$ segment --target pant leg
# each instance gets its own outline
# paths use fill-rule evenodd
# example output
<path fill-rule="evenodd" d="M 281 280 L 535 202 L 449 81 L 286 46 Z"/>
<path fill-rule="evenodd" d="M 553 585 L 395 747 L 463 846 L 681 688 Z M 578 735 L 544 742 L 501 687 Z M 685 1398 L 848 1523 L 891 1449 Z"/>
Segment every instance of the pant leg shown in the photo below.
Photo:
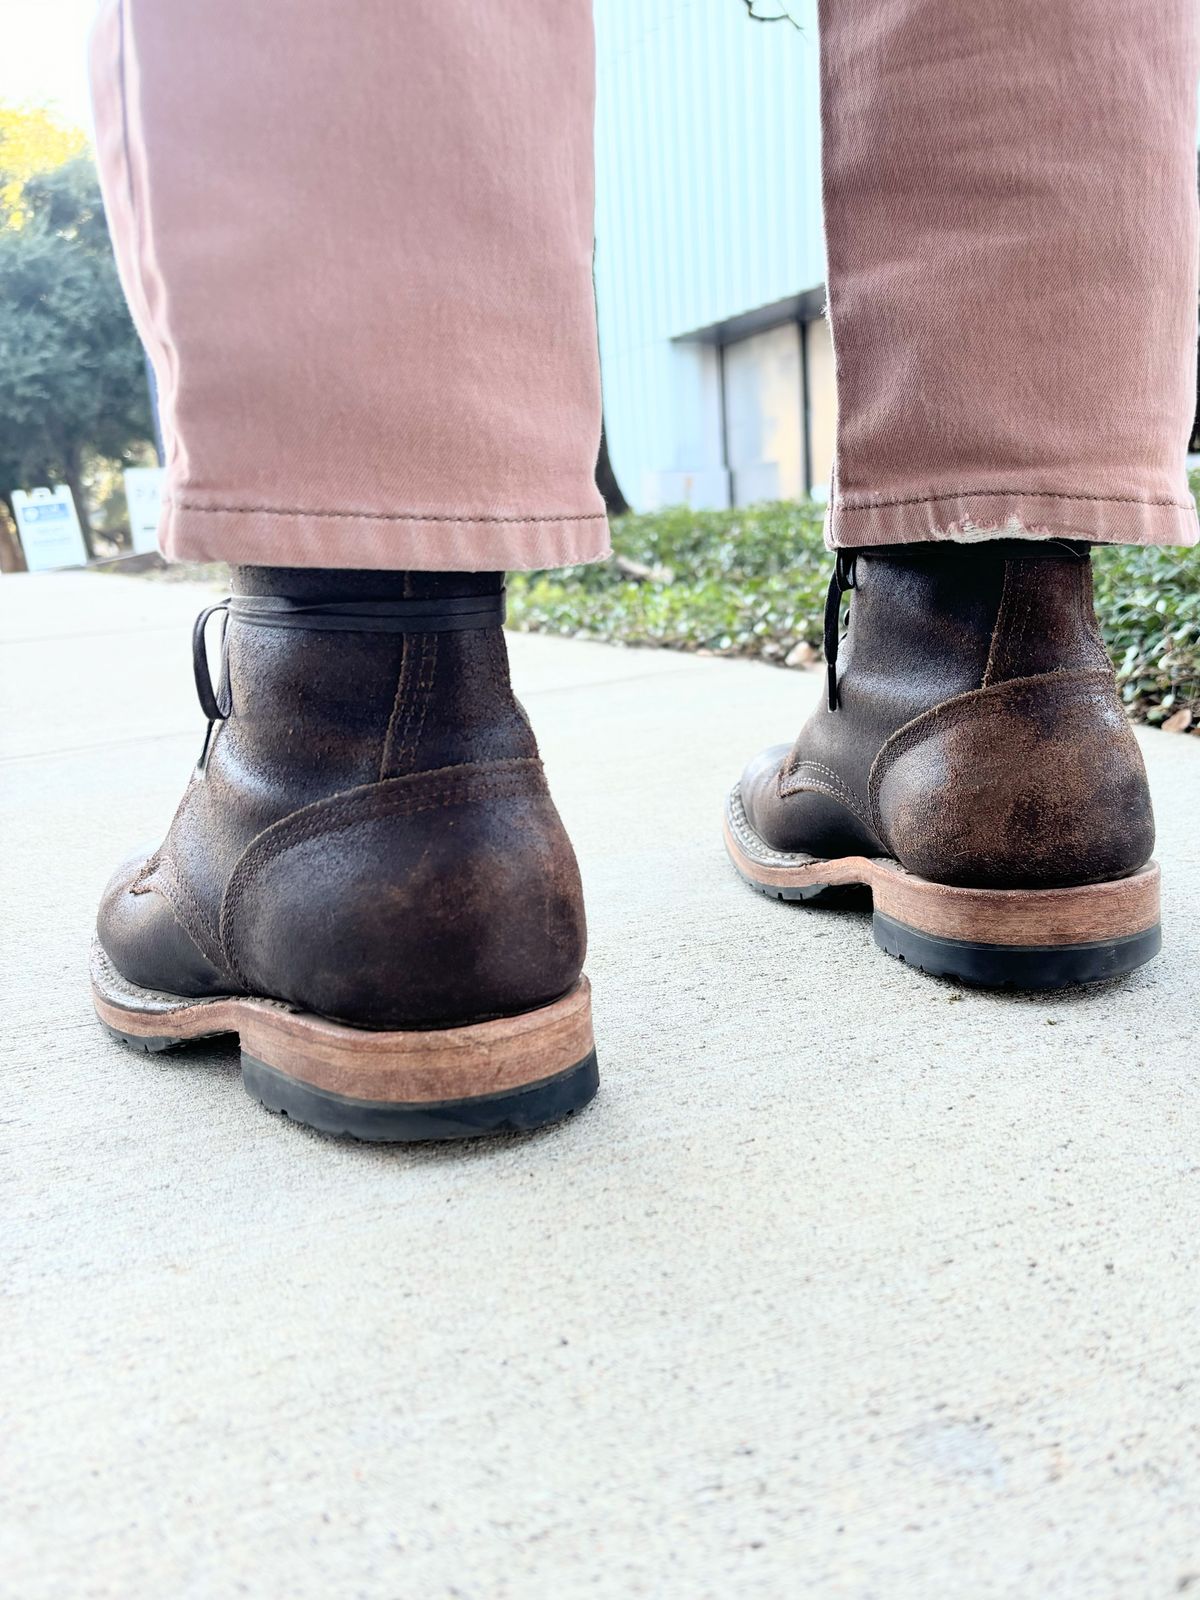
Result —
<path fill-rule="evenodd" d="M 529 568 L 592 560 L 608 550 L 607 524 L 593 476 L 601 427 L 591 267 L 593 218 L 593 48 L 590 0 L 188 0 L 105 0 L 93 37 L 93 84 L 101 175 L 122 281 L 157 374 L 167 446 L 167 492 L 161 539 L 168 557 L 262 564 L 411 569 Z"/>
<path fill-rule="evenodd" d="M 822 99 L 829 298 L 840 414 L 828 540 L 842 546 L 1021 535 L 1152 544 L 1188 544 L 1198 536 L 1184 460 L 1194 407 L 1197 337 L 1196 83 L 1200 67 L 1200 6 L 1187 0 L 821 0 Z"/>

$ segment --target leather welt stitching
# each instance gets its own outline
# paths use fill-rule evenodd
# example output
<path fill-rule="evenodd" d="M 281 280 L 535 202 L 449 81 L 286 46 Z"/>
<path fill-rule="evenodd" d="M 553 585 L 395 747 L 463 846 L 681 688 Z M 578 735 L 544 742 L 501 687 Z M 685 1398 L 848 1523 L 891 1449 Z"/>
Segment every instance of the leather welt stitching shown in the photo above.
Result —
<path fill-rule="evenodd" d="M 404 741 L 396 763 L 397 772 L 402 772 L 415 757 L 420 746 L 431 701 L 437 668 L 439 635 L 435 633 L 423 636 L 420 666 L 414 701 L 410 706 L 404 732 Z"/>
<path fill-rule="evenodd" d="M 829 794 L 850 809 L 858 819 L 869 826 L 869 819 L 865 816 L 857 799 L 837 772 L 821 763 L 805 759 L 801 761 L 788 771 L 787 778 L 791 779 L 806 769 L 825 774 L 831 782 L 825 782 L 819 779 L 802 779 L 795 784 L 788 783 L 779 785 L 781 797 L 809 790 L 817 790 Z"/>
<path fill-rule="evenodd" d="M 242 901 L 260 874 L 278 857 L 306 842 L 385 818 L 403 818 L 460 804 L 547 792 L 540 759 L 519 759 L 511 762 L 435 769 L 431 772 L 394 778 L 347 791 L 293 813 L 263 831 L 249 843 L 236 864 L 227 886 L 220 911 L 220 939 L 224 960 L 246 988 L 250 986 L 233 949 L 233 936 Z"/>
<path fill-rule="evenodd" d="M 981 687 L 989 687 L 993 682 L 1002 643 L 1008 628 L 1013 605 L 1013 591 L 1015 579 L 1014 562 L 1006 561 L 999 609 L 994 623 L 987 661 Z"/>
<path fill-rule="evenodd" d="M 161 864 L 162 850 L 161 845 L 147 860 L 136 874 L 129 887 L 129 893 L 137 894 L 153 892 L 154 887 L 153 880 Z"/>
<path fill-rule="evenodd" d="M 1111 668 L 1083 669 L 1059 673 L 1041 673 L 1023 678 L 1008 679 L 979 689 L 967 691 L 924 712 L 894 732 L 876 756 L 868 779 L 868 793 L 873 828 L 884 842 L 889 843 L 879 812 L 879 792 L 887 771 L 901 755 L 933 733 L 955 724 L 966 714 L 974 713 L 986 718 L 1000 713 L 1023 692 L 1049 685 L 1077 693 L 1090 687 L 1111 688 Z"/>
<path fill-rule="evenodd" d="M 160 861 L 152 878 L 139 876 L 130 892 L 137 894 L 156 893 L 166 904 L 184 931 L 205 957 L 220 970 L 226 970 L 226 960 L 218 940 L 209 929 L 203 910 L 192 891 L 177 871 Z"/>
<path fill-rule="evenodd" d="M 438 634 L 411 635 L 405 642 L 395 698 L 380 764 L 379 781 L 404 775 L 420 740 L 435 678 Z"/>

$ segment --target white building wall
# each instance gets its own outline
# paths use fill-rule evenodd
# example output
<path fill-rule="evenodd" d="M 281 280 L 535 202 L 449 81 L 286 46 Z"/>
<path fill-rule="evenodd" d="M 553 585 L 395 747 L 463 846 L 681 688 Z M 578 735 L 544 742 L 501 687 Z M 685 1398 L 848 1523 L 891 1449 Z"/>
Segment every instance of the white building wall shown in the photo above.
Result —
<path fill-rule="evenodd" d="M 791 4 L 804 29 L 749 21 L 743 0 L 595 0 L 598 78 L 597 134 L 596 280 L 606 419 L 611 460 L 626 495 L 639 510 L 683 500 L 696 505 L 726 505 L 729 485 L 721 466 L 721 430 L 713 348 L 671 342 L 730 317 L 817 287 L 824 278 L 824 248 L 820 214 L 818 78 L 815 3 Z"/>

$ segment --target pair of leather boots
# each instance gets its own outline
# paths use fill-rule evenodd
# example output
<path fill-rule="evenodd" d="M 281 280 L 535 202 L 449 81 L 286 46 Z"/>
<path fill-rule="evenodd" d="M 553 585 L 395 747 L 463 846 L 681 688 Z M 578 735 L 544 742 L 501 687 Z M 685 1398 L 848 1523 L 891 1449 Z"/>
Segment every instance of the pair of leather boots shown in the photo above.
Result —
<path fill-rule="evenodd" d="M 269 1108 L 327 1132 L 395 1141 L 538 1127 L 583 1106 L 597 1090 L 579 869 L 544 778 L 532 729 L 509 684 L 501 574 L 382 574 L 242 568 L 225 603 L 221 665 L 213 682 L 201 615 L 194 641 L 197 687 L 210 723 L 202 754 L 163 846 L 120 867 L 102 898 L 91 978 L 100 1020 L 125 1042 L 153 1051 L 214 1033 L 239 1033 L 245 1086 Z M 1059 541 L 933 544 L 839 553 L 829 596 L 826 693 L 794 745 L 773 747 L 752 761 L 726 802 L 725 841 L 734 866 L 757 890 L 784 900 L 838 900 L 871 892 L 876 943 L 924 971 L 983 985 L 1046 988 L 1115 977 L 1150 959 L 1159 947 L 1158 882 L 1147 779 L 1094 617 L 1088 547 Z"/>

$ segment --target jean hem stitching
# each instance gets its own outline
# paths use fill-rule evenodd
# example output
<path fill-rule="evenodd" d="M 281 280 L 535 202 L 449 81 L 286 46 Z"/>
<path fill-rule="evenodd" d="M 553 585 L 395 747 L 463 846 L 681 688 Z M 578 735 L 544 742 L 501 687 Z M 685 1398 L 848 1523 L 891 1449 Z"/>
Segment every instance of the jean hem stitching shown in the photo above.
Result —
<path fill-rule="evenodd" d="M 220 515 L 261 515 L 284 518 L 311 518 L 421 523 L 514 524 L 605 521 L 606 512 L 572 514 L 564 513 L 545 515 L 510 514 L 477 516 L 452 514 L 423 514 L 412 512 L 384 512 L 303 508 L 280 508 L 261 505 L 220 506 L 204 505 L 177 499 L 170 499 L 164 502 L 178 510 L 193 513 Z"/>
<path fill-rule="evenodd" d="M 996 498 L 1046 499 L 1063 502 L 1140 505 L 1190 511 L 1196 509 L 1193 501 L 1177 501 L 1173 499 L 1102 495 L 1072 494 L 1016 488 L 991 488 L 987 489 L 954 489 L 915 496 L 880 499 L 837 499 L 832 510 L 868 510 L 885 507 L 940 503 L 949 500 Z"/>

